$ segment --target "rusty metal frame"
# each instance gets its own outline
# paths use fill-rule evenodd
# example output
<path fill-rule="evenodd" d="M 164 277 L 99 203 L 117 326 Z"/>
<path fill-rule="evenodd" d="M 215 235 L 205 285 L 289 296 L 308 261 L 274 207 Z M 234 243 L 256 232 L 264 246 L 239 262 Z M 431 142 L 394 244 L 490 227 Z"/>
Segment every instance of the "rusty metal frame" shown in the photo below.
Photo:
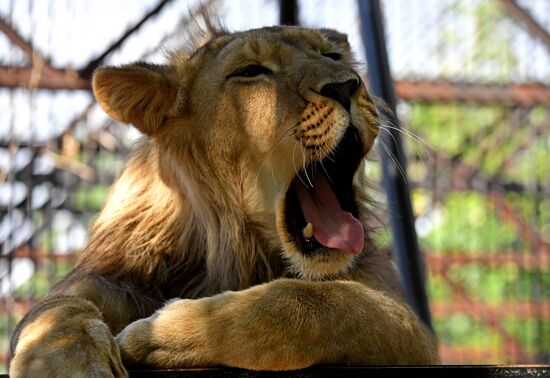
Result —
<path fill-rule="evenodd" d="M 550 52 L 550 33 L 539 24 L 532 16 L 529 12 L 522 7 L 517 4 L 517 1 L 513 0 L 500 0 L 500 3 L 502 6 L 511 17 L 517 21 L 526 28 L 530 35 L 540 40 Z"/>
<path fill-rule="evenodd" d="M 110 54 L 120 47 L 123 43 L 149 20 L 156 15 L 169 3 L 174 0 L 160 0 L 157 5 L 132 26 L 125 31 L 119 38 L 95 58 L 89 61 L 84 68 L 78 71 L 70 68 L 53 68 L 49 60 L 34 48 L 31 43 L 21 36 L 14 26 L 0 16 L 0 32 L 4 33 L 14 45 L 20 48 L 30 61 L 30 66 L 21 67 L 7 66 L 0 66 L 0 87 L 13 88 L 18 87 L 32 89 L 50 89 L 91 90 L 90 78 L 93 72 Z"/>

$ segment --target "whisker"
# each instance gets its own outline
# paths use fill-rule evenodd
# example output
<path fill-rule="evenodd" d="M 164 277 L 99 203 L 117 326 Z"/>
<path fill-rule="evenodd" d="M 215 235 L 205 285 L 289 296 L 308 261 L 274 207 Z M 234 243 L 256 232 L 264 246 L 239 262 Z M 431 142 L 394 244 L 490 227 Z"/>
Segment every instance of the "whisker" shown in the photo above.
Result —
<path fill-rule="evenodd" d="M 333 148 L 333 149 L 327 156 L 328 159 L 333 162 L 336 162 L 333 157 L 339 152 L 340 148 L 340 143 Z"/>
<path fill-rule="evenodd" d="M 295 164 L 295 155 L 296 145 L 301 144 L 301 142 L 300 141 L 296 141 L 293 149 L 292 158 L 294 168 L 296 175 L 305 187 L 307 187 L 307 185 L 303 180 L 301 177 Z"/>
<path fill-rule="evenodd" d="M 302 143 L 300 143 L 301 150 L 302 154 L 302 169 L 305 174 L 307 180 L 312 188 L 313 188 L 313 184 L 311 180 L 308 175 L 306 167 L 306 161 L 304 147 Z"/>
<path fill-rule="evenodd" d="M 271 169 L 271 174 L 273 183 L 277 186 L 277 184 L 278 184 L 276 179 L 275 177 L 275 173 L 273 167 Z"/>
<path fill-rule="evenodd" d="M 409 130 L 404 129 L 398 126 L 395 119 L 390 116 L 394 113 L 391 109 L 383 99 L 375 96 L 371 96 L 373 103 L 377 109 L 381 109 L 381 111 L 377 111 L 378 116 L 381 121 L 379 125 L 381 128 L 392 129 L 402 133 L 407 136 L 419 143 L 423 144 L 432 150 L 434 149 L 427 141 Z"/>
<path fill-rule="evenodd" d="M 403 167 L 402 166 L 386 144 L 382 139 L 379 139 L 380 144 L 384 149 L 390 158 L 393 162 L 400 173 L 402 177 L 408 185 L 408 180 Z"/>
<path fill-rule="evenodd" d="M 433 150 L 434 148 L 426 140 L 422 138 L 418 135 L 409 130 L 404 129 L 400 127 L 389 125 L 379 125 L 379 128 L 388 130 L 389 129 L 397 131 L 410 138 L 418 143 L 422 144 L 429 148 Z"/>
<path fill-rule="evenodd" d="M 434 148 L 426 141 L 417 135 L 409 131 L 400 128 L 395 126 L 385 125 L 380 125 L 380 128 L 385 131 L 391 135 L 395 143 L 395 137 L 388 131 L 389 129 L 397 131 L 410 138 L 414 141 L 427 147 L 424 149 L 427 155 L 429 160 L 432 160 L 432 156 L 431 152 Z M 417 152 L 416 154 L 419 158 L 423 165 L 427 165 L 421 153 Z"/>
<path fill-rule="evenodd" d="M 396 146 L 398 145 L 396 137 L 389 131 L 387 129 L 383 128 L 381 129 L 386 132 L 391 138 Z M 382 135 L 380 135 L 378 139 L 382 141 Z"/>
<path fill-rule="evenodd" d="M 257 184 L 261 171 L 269 156 L 269 153 L 268 155 L 262 162 L 259 167 L 256 175 L 254 181 L 254 185 L 253 187 L 255 191 L 257 188 Z"/>
<path fill-rule="evenodd" d="M 289 135 L 294 135 L 298 130 L 297 128 L 298 124 L 296 124 L 286 129 L 288 130 L 285 130 L 277 142 L 274 148 L 279 146 L 282 142 L 285 137 Z M 294 130 L 294 132 L 289 134 L 288 133 L 293 130 Z"/>
<path fill-rule="evenodd" d="M 325 174 L 325 175 L 329 181 L 330 182 L 332 183 L 333 182 L 329 174 L 323 164 L 322 159 L 320 162 L 320 165 L 323 170 Z"/>

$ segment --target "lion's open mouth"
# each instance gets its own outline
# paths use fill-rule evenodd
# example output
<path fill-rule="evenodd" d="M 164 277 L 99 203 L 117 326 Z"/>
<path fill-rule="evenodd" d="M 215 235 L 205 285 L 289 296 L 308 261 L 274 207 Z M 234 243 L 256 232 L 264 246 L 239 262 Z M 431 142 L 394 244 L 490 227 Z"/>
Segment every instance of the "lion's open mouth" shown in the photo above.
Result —
<path fill-rule="evenodd" d="M 312 162 L 298 173 L 288 191 L 286 195 L 285 214 L 285 223 L 287 231 L 303 254 L 311 254 L 322 248 L 326 248 L 342 250 L 357 254 L 362 251 L 364 242 L 363 226 L 358 219 L 358 210 L 352 184 L 354 174 L 363 156 L 363 149 L 357 129 L 351 125 L 332 154 L 319 162 Z"/>

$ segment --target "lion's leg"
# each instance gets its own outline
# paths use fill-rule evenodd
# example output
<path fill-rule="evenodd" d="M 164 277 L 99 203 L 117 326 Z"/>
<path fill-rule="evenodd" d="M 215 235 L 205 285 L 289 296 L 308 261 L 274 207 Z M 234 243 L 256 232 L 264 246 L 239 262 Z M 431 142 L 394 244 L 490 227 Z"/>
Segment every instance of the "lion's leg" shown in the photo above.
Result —
<path fill-rule="evenodd" d="M 77 297 L 60 296 L 49 298 L 31 310 L 18 327 L 17 334 L 13 349 L 15 353 L 10 365 L 10 377 L 58 377 L 70 375 L 92 377 L 126 377 L 127 373 L 122 364 L 118 348 L 107 325 L 105 324 L 97 307 L 87 300 Z"/>
<path fill-rule="evenodd" d="M 99 377 L 124 377 L 128 374 L 122 364 L 118 347 L 112 335 L 138 316 L 136 303 L 132 303 L 121 288 L 117 288 L 99 275 L 85 275 L 76 270 L 58 285 L 49 297 L 32 309 L 18 325 L 12 340 L 13 359 L 10 365 L 10 377 L 51 377 L 74 376 Z"/>
<path fill-rule="evenodd" d="M 222 365 L 258 370 L 282 370 L 303 368 L 315 364 L 428 364 L 437 362 L 436 345 L 410 309 L 385 295 L 356 282 L 308 282 L 293 280 L 278 280 L 238 292 L 227 292 L 213 297 L 194 300 L 178 300 L 167 305 L 148 318 L 132 323 L 117 336 L 123 358 L 126 362 L 144 364 L 164 368 Z"/>

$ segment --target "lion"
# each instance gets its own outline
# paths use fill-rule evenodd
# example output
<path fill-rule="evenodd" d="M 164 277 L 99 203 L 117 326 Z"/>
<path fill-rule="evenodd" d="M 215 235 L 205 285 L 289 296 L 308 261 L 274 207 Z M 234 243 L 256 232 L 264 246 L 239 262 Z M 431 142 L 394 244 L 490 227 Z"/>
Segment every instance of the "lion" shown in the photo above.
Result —
<path fill-rule="evenodd" d="M 256 370 L 291 370 L 322 364 L 354 365 L 433 364 L 438 362 L 435 339 L 405 303 L 390 253 L 375 247 L 367 226 L 370 219 L 365 173 L 366 156 L 374 144 L 380 124 L 377 111 L 358 72 L 346 36 L 330 29 L 311 29 L 296 27 L 268 27 L 241 32 L 218 32 L 193 54 L 175 53 L 166 65 L 139 63 L 98 69 L 93 76 L 93 91 L 101 107 L 114 119 L 134 126 L 145 135 L 109 195 L 92 228 L 90 240 L 74 270 L 53 288 L 50 294 L 21 320 L 12 338 L 11 377 L 51 376 L 124 377 L 132 366 L 166 369 L 171 368 L 225 366 Z"/>

